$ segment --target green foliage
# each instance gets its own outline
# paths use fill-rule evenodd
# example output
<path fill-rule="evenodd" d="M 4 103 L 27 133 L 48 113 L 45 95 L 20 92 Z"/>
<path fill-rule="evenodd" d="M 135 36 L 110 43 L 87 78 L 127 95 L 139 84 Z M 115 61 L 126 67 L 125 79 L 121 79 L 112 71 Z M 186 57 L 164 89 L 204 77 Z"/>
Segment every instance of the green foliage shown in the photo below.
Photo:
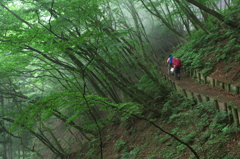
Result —
<path fill-rule="evenodd" d="M 125 152 L 129 150 L 129 148 L 127 146 L 126 142 L 120 138 L 120 139 L 117 140 L 115 146 L 114 151 L 120 152 L 118 151 L 124 151 Z"/>
<path fill-rule="evenodd" d="M 147 158 L 148 159 L 152 159 L 156 158 L 156 155 L 152 155 Z"/>
<path fill-rule="evenodd" d="M 116 2 L 110 0 L 108 5 L 103 1 L 94 0 L 90 1 L 79 0 L 65 1 L 61 0 L 52 2 L 44 0 L 31 3 L 24 1 L 2 1 L 0 30 L 1 40 L 0 47 L 1 85 L 2 95 L 15 100 L 22 99 L 21 104 L 12 102 L 8 104 L 9 108 L 4 115 L 11 118 L 15 121 L 11 130 L 16 133 L 26 129 L 30 131 L 38 130 L 43 122 L 55 120 L 56 116 L 55 112 L 59 112 L 65 120 L 65 125 L 80 120 L 84 130 L 97 130 L 99 125 L 101 129 L 104 123 L 119 117 L 123 121 L 131 120 L 131 115 L 140 115 L 144 106 L 138 103 L 150 103 L 149 107 L 160 109 L 165 120 L 169 123 L 175 123 L 180 126 L 194 125 L 189 118 L 196 122 L 198 116 L 202 118 L 197 125 L 201 127 L 207 126 L 215 133 L 214 129 L 220 130 L 225 134 L 232 133 L 231 129 L 224 122 L 227 117 L 219 113 L 214 117 L 212 112 L 201 107 L 211 104 L 198 105 L 193 109 L 193 101 L 186 100 L 171 92 L 170 86 L 163 81 L 158 79 L 158 73 L 155 68 L 156 64 L 151 61 L 155 58 L 155 54 L 145 52 L 151 47 L 144 42 L 149 40 L 144 26 L 133 28 L 128 20 L 121 12 L 120 8 L 126 3 L 130 6 L 135 3 L 125 2 L 115 8 Z M 208 16 L 211 18 L 204 26 L 212 33 L 207 34 L 202 30 L 193 31 L 192 37 L 188 37 L 189 42 L 183 45 L 174 55 L 182 59 L 185 66 L 196 69 L 208 67 L 202 72 L 206 74 L 213 68 L 209 66 L 220 60 L 228 60 L 234 50 L 237 61 L 239 58 L 238 33 L 234 30 L 221 28 L 221 33 L 217 32 L 219 28 L 212 23 L 212 16 Z M 163 17 L 162 22 L 166 17 L 166 21 L 172 23 L 171 28 L 180 28 L 181 24 L 175 25 L 178 19 L 187 17 L 182 11 L 169 1 L 163 4 L 172 8 L 173 11 L 157 10 Z M 186 132 L 179 129 L 172 129 L 173 134 L 182 135 L 183 139 L 189 142 L 195 137 L 196 131 L 186 136 Z M 228 15 L 227 19 L 238 19 L 239 15 L 236 8 L 223 12 Z M 136 148 L 132 151 L 123 154 L 121 158 L 134 158 L 140 150 Z M 150 2 L 146 5 L 151 9 L 162 7 L 162 2 Z M 177 157 L 169 149 L 166 158 Z M 173 142 L 173 146 L 178 147 L 179 151 L 184 151 L 184 147 Z M 103 111 L 109 114 L 108 119 L 102 119 Z M 139 25 L 141 18 L 134 20 L 135 24 Z M 92 149 L 89 154 L 94 154 L 98 149 Z M 124 143 L 119 141 L 118 146 L 123 148 Z M 225 46 L 220 44 L 223 40 L 227 42 Z M 212 146 L 221 141 L 211 142 Z M 201 4 L 209 4 L 204 0 Z M 158 105 L 150 105 L 155 101 Z M 211 139 L 215 139 L 215 135 L 211 135 Z M 210 58 L 202 59 L 211 54 Z M 193 13 L 198 15 L 198 9 Z M 158 108 L 160 102 L 163 106 Z M 165 104 L 161 103 L 169 99 Z M 4 4 L 9 10 L 3 7 Z M 234 13 L 234 17 L 229 16 Z M 216 56 L 216 60 L 212 62 Z M 107 99 L 102 97 L 110 97 Z M 96 117 L 96 121 L 92 118 Z M 134 13 L 131 7 L 132 14 Z"/>
<path fill-rule="evenodd" d="M 171 91 L 171 87 L 170 86 L 167 82 L 167 81 L 162 80 L 164 79 L 159 79 L 159 82 L 157 86 L 156 84 L 151 78 L 150 79 L 148 75 L 143 75 L 140 79 L 138 83 L 136 85 L 137 87 L 147 93 L 152 95 L 152 96 L 156 97 L 160 94 L 165 94 Z"/>
<path fill-rule="evenodd" d="M 214 153 L 220 149 L 228 141 L 233 134 L 239 132 L 239 128 L 238 128 L 233 125 L 228 125 L 227 117 L 232 114 L 227 114 L 223 112 L 218 111 L 214 106 L 212 102 L 207 102 L 196 104 L 192 101 L 188 99 L 182 99 L 174 102 L 177 108 L 172 105 L 172 109 L 168 106 L 171 105 L 172 101 L 165 102 L 165 106 L 168 111 L 164 111 L 163 118 L 165 116 L 165 122 L 167 122 L 175 125 L 176 127 L 171 129 L 171 133 L 177 136 L 181 136 L 181 139 L 187 143 L 192 145 L 196 149 L 199 154 L 208 158 L 217 158 L 221 153 L 221 156 L 229 157 L 233 155 L 227 150 L 223 152 L 217 152 L 220 154 Z M 170 137 L 166 135 L 167 136 L 159 136 L 155 137 L 156 140 L 162 142 L 160 143 L 166 144 L 166 148 L 160 150 L 165 152 L 157 154 L 166 158 L 174 158 L 179 152 L 179 155 L 187 150 L 185 146 L 179 145 L 173 141 Z M 170 115 L 167 119 L 165 115 Z M 168 113 L 169 110 L 173 113 Z M 173 95 L 172 98 L 176 98 Z M 174 151 L 176 153 L 171 153 Z M 194 158 L 193 156 L 189 158 Z M 207 149 L 211 149 L 210 151 Z"/>
<path fill-rule="evenodd" d="M 202 133 L 199 139 L 200 142 L 205 141 L 206 141 L 211 137 L 212 133 L 211 131 L 206 131 Z"/>
<path fill-rule="evenodd" d="M 170 140 L 172 138 L 168 135 L 164 135 L 166 136 L 160 138 L 159 141 L 161 143 L 165 143 L 165 142 Z"/>
<path fill-rule="evenodd" d="M 227 56 L 228 58 L 229 56 L 228 57 L 227 55 L 223 53 L 224 54 L 219 54 L 217 57 L 217 61 L 219 62 L 221 60 L 225 60 Z"/>
<path fill-rule="evenodd" d="M 237 38 L 239 34 L 237 30 L 231 29 L 221 29 L 220 31 L 218 27 L 209 27 L 209 30 L 212 32 L 208 34 L 200 30 L 196 31 L 189 37 L 189 41 L 185 44 L 180 46 L 178 50 L 174 53 L 172 54 L 175 56 L 182 59 L 183 63 L 183 65 L 190 69 L 190 68 L 194 69 L 198 69 L 205 68 L 203 71 L 203 74 L 208 75 L 214 67 L 215 64 L 221 60 L 230 61 L 228 60 L 233 60 L 233 56 L 236 55 L 235 59 L 238 60 L 238 55 L 237 53 L 239 50 Z"/>
<path fill-rule="evenodd" d="M 230 39 L 226 45 L 225 44 L 223 52 L 227 53 L 232 51 L 233 48 L 236 48 L 234 47 L 237 41 L 237 39 L 235 38 L 231 38 L 233 39 Z"/>
<path fill-rule="evenodd" d="M 163 118 L 164 117 L 166 117 L 167 120 L 170 116 L 170 118 L 169 122 L 171 122 L 172 118 L 174 118 L 174 117 L 170 115 L 174 115 L 174 116 L 178 114 L 178 112 L 179 112 L 190 107 L 191 109 L 191 107 L 194 103 L 194 101 L 192 100 L 187 100 L 182 96 L 179 94 L 175 92 L 171 92 L 173 93 L 169 94 L 168 98 L 164 104 L 161 110 Z"/>
<path fill-rule="evenodd" d="M 211 70 L 213 69 L 213 65 L 211 66 L 210 66 L 206 68 L 204 68 L 201 72 L 202 75 L 204 76 L 208 76 L 209 75 Z"/>
<path fill-rule="evenodd" d="M 195 137 L 197 136 L 196 131 L 195 133 L 194 131 L 186 135 L 181 138 L 184 142 L 191 144 L 196 140 Z"/>
<path fill-rule="evenodd" d="M 239 61 L 240 59 L 240 54 L 236 55 L 236 61 Z"/>
<path fill-rule="evenodd" d="M 226 135 L 233 134 L 234 135 L 240 131 L 240 128 L 239 127 L 229 126 L 231 125 L 227 125 L 220 131 L 224 132 L 222 133 Z"/>
<path fill-rule="evenodd" d="M 136 103 L 132 103 L 128 102 L 130 103 L 126 103 L 116 104 L 118 105 L 114 104 L 115 108 L 117 108 L 119 112 L 121 112 L 122 115 L 127 118 L 131 115 L 137 115 L 141 113 L 141 110 L 142 106 Z"/>
<path fill-rule="evenodd" d="M 86 156 L 90 158 L 99 158 L 99 155 L 97 154 L 98 148 L 96 147 L 92 147 L 88 152 L 83 155 Z"/>
<path fill-rule="evenodd" d="M 126 152 L 122 154 L 120 159 L 129 159 L 130 158 L 135 159 L 136 157 L 139 153 L 140 149 L 137 147 L 135 148 L 131 151 L 130 152 Z"/>
<path fill-rule="evenodd" d="M 183 66 L 185 66 L 190 69 L 191 69 L 195 68 L 194 69 L 203 67 L 204 65 L 204 63 L 201 58 L 202 58 L 204 54 L 203 53 L 199 53 L 198 51 L 193 48 L 194 43 L 193 42 L 191 43 L 192 42 L 188 43 L 183 46 L 179 49 L 177 49 L 179 50 L 172 55 L 179 58 L 183 61 L 182 62 Z"/>

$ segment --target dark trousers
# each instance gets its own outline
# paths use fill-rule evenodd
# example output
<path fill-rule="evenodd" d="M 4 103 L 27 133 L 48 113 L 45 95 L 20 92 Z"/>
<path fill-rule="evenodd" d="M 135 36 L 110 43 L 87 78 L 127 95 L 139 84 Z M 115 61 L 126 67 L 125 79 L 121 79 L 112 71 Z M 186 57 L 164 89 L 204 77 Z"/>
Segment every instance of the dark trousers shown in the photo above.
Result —
<path fill-rule="evenodd" d="M 174 71 L 175 77 L 176 79 L 180 79 L 180 68 L 175 68 Z"/>

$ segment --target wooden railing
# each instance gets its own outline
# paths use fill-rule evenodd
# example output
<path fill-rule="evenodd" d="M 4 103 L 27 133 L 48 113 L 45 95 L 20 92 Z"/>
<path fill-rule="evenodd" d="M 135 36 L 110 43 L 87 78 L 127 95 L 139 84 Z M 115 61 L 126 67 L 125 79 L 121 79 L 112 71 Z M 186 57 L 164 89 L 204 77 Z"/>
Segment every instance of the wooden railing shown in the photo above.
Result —
<path fill-rule="evenodd" d="M 231 82 L 224 82 L 213 78 L 208 76 L 204 76 L 201 72 L 190 70 L 186 70 L 184 71 L 189 73 L 187 74 L 192 77 L 195 77 L 197 81 L 198 81 L 205 84 L 209 85 L 213 87 L 221 88 L 229 92 L 235 93 L 236 94 L 240 94 L 240 86 L 235 85 L 230 83 Z"/>
<path fill-rule="evenodd" d="M 178 84 L 177 84 L 167 75 L 160 73 L 160 74 L 162 77 L 163 78 L 169 82 L 178 93 L 188 98 L 192 98 L 196 100 L 199 103 L 206 101 L 212 101 L 214 106 L 220 111 L 228 113 L 228 119 L 230 123 L 234 122 L 235 125 L 238 126 L 240 125 L 240 108 L 239 108 L 236 106 L 235 106 L 228 101 L 224 101 L 216 97 L 212 97 L 207 95 L 194 92 L 189 90 L 190 89 L 180 87 Z M 218 87 L 226 90 L 233 93 L 238 94 L 240 93 L 239 86 L 234 85 L 227 83 L 222 82 L 217 80 L 210 77 L 203 76 L 202 74 L 196 71 L 191 71 L 189 75 L 189 76 L 193 77 L 195 76 L 197 80 L 204 83 L 212 86 L 213 87 Z"/>

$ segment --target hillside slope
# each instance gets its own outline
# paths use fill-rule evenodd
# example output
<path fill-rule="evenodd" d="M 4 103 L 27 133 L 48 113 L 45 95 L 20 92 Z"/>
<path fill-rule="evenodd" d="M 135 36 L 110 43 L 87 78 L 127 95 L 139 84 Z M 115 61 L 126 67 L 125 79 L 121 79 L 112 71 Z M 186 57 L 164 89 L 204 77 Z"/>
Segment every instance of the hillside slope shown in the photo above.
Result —
<path fill-rule="evenodd" d="M 227 158 L 236 159 L 240 157 L 239 151 L 240 147 L 239 128 L 229 122 L 226 114 L 220 112 L 213 107 L 211 102 L 197 104 L 191 100 L 185 99 L 178 94 L 173 93 L 168 101 L 159 109 L 162 111 L 162 115 L 157 117 L 151 115 L 153 114 L 147 112 L 146 117 L 154 119 L 155 123 L 168 132 L 178 137 L 185 142 L 193 147 L 201 158 Z M 126 159 L 130 158 L 143 159 L 170 159 L 174 158 L 183 159 L 194 158 L 192 152 L 185 146 L 181 144 L 152 125 L 151 123 L 132 117 L 117 124 L 111 124 L 104 130 L 103 155 L 105 159 Z M 175 80 L 172 76 L 168 76 L 179 85 L 188 89 L 213 96 L 231 101 L 231 100 L 239 103 L 240 95 L 235 95 L 220 89 L 200 84 L 193 80 L 182 72 L 181 76 L 181 80 Z M 79 158 L 79 155 L 85 159 L 92 158 L 92 154 L 95 158 L 99 158 L 99 151 L 89 151 L 89 153 L 84 154 L 77 154 L 73 158 Z M 166 74 L 166 66 L 161 66 L 160 71 Z"/>
<path fill-rule="evenodd" d="M 240 128 L 229 122 L 228 115 L 215 109 L 212 102 L 197 103 L 193 100 L 184 98 L 175 92 L 168 94 L 168 100 L 161 102 L 161 106 L 157 109 L 162 113 L 157 116 L 153 115 L 150 111 L 143 115 L 168 132 L 174 135 L 188 144 L 196 151 L 200 158 L 211 159 L 236 159 L 240 158 Z M 172 54 L 182 60 L 185 68 L 199 71 L 203 75 L 212 77 L 218 80 L 240 86 L 240 69 L 239 65 L 240 57 L 240 47 L 239 30 L 233 29 L 226 26 L 210 26 L 208 34 L 199 29 L 189 38 L 188 42 L 178 47 Z M 176 159 L 192 159 L 196 157 L 187 147 L 172 138 L 146 121 L 137 119 L 132 116 L 128 118 L 124 118 L 118 123 L 110 124 L 105 128 L 103 138 L 103 158 L 108 159 Z M 205 94 L 230 102 L 239 107 L 240 107 L 240 95 L 231 93 L 219 88 L 215 88 L 197 82 L 183 73 L 180 81 L 174 81 L 181 86 L 201 94 Z M 73 158 L 100 158 L 99 147 L 98 143 L 94 150 L 92 147 L 89 152 L 76 154 Z M 166 74 L 166 66 L 159 65 L 159 71 Z M 228 17 L 239 17 L 232 9 L 233 14 Z"/>

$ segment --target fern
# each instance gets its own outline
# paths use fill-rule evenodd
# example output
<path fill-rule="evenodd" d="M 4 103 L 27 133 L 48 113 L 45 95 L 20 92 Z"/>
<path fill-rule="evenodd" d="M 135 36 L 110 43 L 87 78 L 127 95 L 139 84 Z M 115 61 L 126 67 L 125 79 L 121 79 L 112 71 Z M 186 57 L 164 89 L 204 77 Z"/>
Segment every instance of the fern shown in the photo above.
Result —
<path fill-rule="evenodd" d="M 240 60 L 240 50 L 238 56 L 237 54 L 235 58 L 237 62 L 238 61 Z"/>
<path fill-rule="evenodd" d="M 211 66 L 209 66 L 205 68 L 201 71 L 202 76 L 203 75 L 204 76 L 208 76 L 213 69 L 213 67 Z"/>

